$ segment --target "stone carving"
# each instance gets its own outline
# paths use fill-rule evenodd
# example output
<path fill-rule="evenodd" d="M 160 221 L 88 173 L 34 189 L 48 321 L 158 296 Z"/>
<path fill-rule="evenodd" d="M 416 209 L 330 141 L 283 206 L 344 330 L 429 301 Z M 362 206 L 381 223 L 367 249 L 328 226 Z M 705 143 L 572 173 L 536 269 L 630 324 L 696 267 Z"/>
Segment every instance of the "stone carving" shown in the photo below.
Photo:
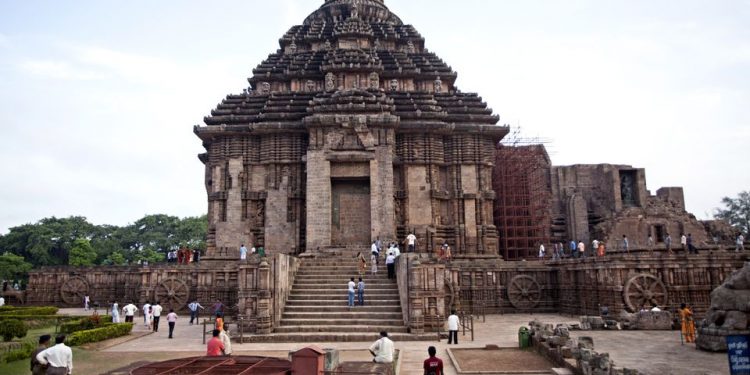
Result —
<path fill-rule="evenodd" d="M 296 53 L 298 48 L 295 42 L 293 41 L 289 46 L 289 50 L 291 54 L 295 54 Z"/>
<path fill-rule="evenodd" d="M 400 82 L 396 79 L 392 79 L 390 82 L 390 91 L 397 91 L 399 83 Z"/>
<path fill-rule="evenodd" d="M 750 327 L 748 327 L 748 313 L 750 313 L 750 262 L 746 262 L 744 267 L 732 273 L 723 284 L 712 291 L 710 295 L 711 299 L 711 304 L 705 318 L 698 327 L 698 336 L 696 342 L 698 348 L 709 351 L 727 351 L 726 336 L 731 335 L 750 335 Z"/>
<path fill-rule="evenodd" d="M 668 330 L 672 329 L 673 319 L 672 313 L 668 311 L 645 311 L 633 313 L 629 313 L 624 311 L 619 316 L 620 320 L 625 328 L 633 330 Z"/>
<path fill-rule="evenodd" d="M 369 88 L 372 89 L 378 89 L 379 87 L 379 77 L 378 73 L 374 72 L 371 72 L 369 76 Z"/>
<path fill-rule="evenodd" d="M 315 87 L 316 85 L 315 81 L 311 80 L 307 80 L 306 84 L 306 88 L 308 92 L 312 92 L 315 91 Z"/>
<path fill-rule="evenodd" d="M 326 50 L 328 50 L 332 49 L 332 45 L 330 41 L 331 40 L 325 40 L 325 42 L 324 46 Z"/>
<path fill-rule="evenodd" d="M 177 310 L 188 304 L 189 292 L 189 287 L 184 281 L 174 278 L 170 278 L 157 285 L 155 292 L 155 298 L 166 308 L 173 308 Z"/>
<path fill-rule="evenodd" d="M 412 54 L 416 53 L 416 49 L 414 44 L 410 39 L 407 44 L 407 52 L 411 54 Z"/>
<path fill-rule="evenodd" d="M 325 87 L 326 91 L 334 91 L 336 87 L 336 82 L 335 76 L 334 74 L 330 72 L 326 74 L 325 79 Z"/>
<path fill-rule="evenodd" d="M 438 76 L 433 83 L 435 93 L 441 93 L 443 89 L 442 86 L 442 81 L 439 76 Z"/>
<path fill-rule="evenodd" d="M 662 307 L 666 306 L 667 302 L 667 291 L 664 283 L 653 275 L 647 273 L 643 273 L 630 277 L 625 284 L 623 290 L 623 298 L 630 312 L 634 312 L 638 311 L 644 306 L 648 308 L 654 305 Z"/>
<path fill-rule="evenodd" d="M 541 287 L 537 281 L 533 277 L 526 275 L 517 275 L 511 279 L 507 288 L 508 297 L 511 304 L 518 309 L 529 309 L 538 305 L 541 299 Z"/>
<path fill-rule="evenodd" d="M 353 80 L 352 79 L 351 87 L 352 89 L 356 89 L 355 90 L 360 88 L 359 76 L 355 76 Z"/>
<path fill-rule="evenodd" d="M 270 83 L 266 82 L 262 82 L 261 85 L 261 91 L 263 94 L 267 94 L 270 93 L 271 86 Z"/>
<path fill-rule="evenodd" d="M 84 296 L 88 295 L 89 291 L 89 286 L 87 281 L 81 277 L 75 276 L 66 280 L 60 288 L 61 298 L 65 303 L 72 305 L 79 305 L 82 303 Z"/>
<path fill-rule="evenodd" d="M 621 196 L 623 204 L 630 205 L 635 205 L 634 186 L 634 182 L 632 178 L 629 174 L 623 174 L 621 177 Z"/>
<path fill-rule="evenodd" d="M 379 38 L 376 38 L 373 45 L 374 48 L 373 49 L 377 51 L 378 50 L 380 49 L 381 45 Z"/>

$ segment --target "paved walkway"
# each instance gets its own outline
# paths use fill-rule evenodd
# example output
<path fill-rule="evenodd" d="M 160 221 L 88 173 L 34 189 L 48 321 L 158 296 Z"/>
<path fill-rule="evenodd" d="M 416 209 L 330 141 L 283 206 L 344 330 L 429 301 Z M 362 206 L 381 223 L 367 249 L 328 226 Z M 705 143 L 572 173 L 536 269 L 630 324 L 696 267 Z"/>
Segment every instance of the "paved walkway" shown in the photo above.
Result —
<path fill-rule="evenodd" d="M 679 331 L 585 331 L 572 334 L 593 337 L 596 351 L 608 352 L 618 366 L 637 368 L 649 374 L 676 374 L 687 375 L 728 373 L 726 353 L 713 354 L 696 350 L 694 345 L 680 345 Z M 577 317 L 549 314 L 509 314 L 486 316 L 486 323 L 476 322 L 475 340 L 470 342 L 470 335 L 463 336 L 459 333 L 460 344 L 450 346 L 460 348 L 480 348 L 493 343 L 502 347 L 513 347 L 517 345 L 517 332 L 519 327 L 534 319 L 552 323 L 577 323 Z M 168 339 L 168 328 L 166 324 L 157 332 L 105 349 L 106 352 L 149 352 L 153 351 L 176 352 L 192 352 L 203 351 L 205 347 L 202 341 L 202 325 L 188 325 L 188 318 L 181 316 L 178 321 L 174 339 Z M 456 371 L 447 354 L 448 343 L 434 341 L 416 342 L 396 342 L 396 347 L 400 352 L 400 374 L 421 374 L 422 362 L 427 356 L 427 346 L 434 345 L 438 350 L 438 356 L 444 359 L 447 375 L 454 375 Z M 261 355 L 287 358 L 289 351 L 294 351 L 310 345 L 309 343 L 256 343 L 238 344 L 234 343 L 233 348 L 234 354 Z M 319 347 L 339 349 L 341 361 L 368 361 L 371 357 L 367 350 L 370 343 L 316 343 Z M 142 319 L 136 318 L 136 331 L 146 331 Z"/>

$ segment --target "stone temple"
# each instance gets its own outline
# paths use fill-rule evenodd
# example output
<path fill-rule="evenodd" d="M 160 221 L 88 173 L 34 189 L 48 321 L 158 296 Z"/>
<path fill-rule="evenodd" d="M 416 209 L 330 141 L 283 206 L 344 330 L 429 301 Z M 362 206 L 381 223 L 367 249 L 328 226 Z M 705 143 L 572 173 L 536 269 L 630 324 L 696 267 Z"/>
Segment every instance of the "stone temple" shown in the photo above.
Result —
<path fill-rule="evenodd" d="M 278 341 L 372 340 L 381 329 L 394 333 L 398 340 L 418 339 L 438 328 L 453 307 L 465 313 L 552 312 L 597 315 L 605 305 L 612 316 L 654 304 L 673 311 L 682 302 L 692 305 L 699 319 L 710 310 L 710 293 L 747 260 L 746 254 L 724 251 L 722 223 L 702 223 L 686 211 L 682 188 L 665 187 L 652 194 L 646 187 L 645 170 L 624 165 L 553 166 L 543 146 L 510 146 L 500 143 L 509 132 L 477 94 L 461 92 L 456 85 L 457 73 L 425 46 L 425 40 L 411 25 L 405 24 L 379 0 L 328 0 L 280 39 L 280 48 L 254 69 L 244 93 L 228 95 L 194 131 L 204 144 L 205 183 L 208 200 L 208 249 L 201 263 L 89 268 L 53 267 L 31 272 L 26 298 L 30 304 L 78 305 L 87 293 L 94 302 L 160 300 L 164 306 L 181 309 L 193 298 L 208 306 L 218 298 L 230 308 L 231 325 L 253 335 L 245 340 Z M 357 275 L 353 254 L 367 252 L 373 239 L 402 242 L 409 232 L 417 236 L 417 252 L 398 257 L 396 281 L 367 273 L 369 307 L 348 311 L 344 283 Z M 595 239 L 607 244 L 607 256 L 531 262 L 540 246 L 572 240 L 589 242 Z M 239 261 L 239 246 L 263 247 L 268 256 Z M 693 256 L 678 248 L 681 233 L 690 233 L 700 252 Z M 436 259 L 434 250 L 446 241 L 453 249 L 454 260 L 447 262 Z M 623 234 L 631 239 L 629 253 L 619 247 Z M 676 254 L 666 252 L 664 240 L 670 234 Z"/>
<path fill-rule="evenodd" d="M 280 48 L 253 70 L 246 93 L 227 96 L 205 121 L 206 126 L 194 128 L 208 152 L 200 156 L 206 167 L 206 187 L 209 199 L 209 219 L 208 256 L 236 258 L 240 243 L 248 243 L 290 255 L 329 247 L 366 246 L 378 237 L 384 241 L 402 239 L 413 230 L 422 252 L 445 240 L 464 254 L 497 254 L 497 231 L 493 223 L 493 199 L 492 177 L 495 144 L 509 132 L 477 94 L 461 92 L 455 85 L 457 74 L 443 60 L 425 48 L 425 39 L 410 25 L 405 24 L 380 1 L 328 1 L 298 26 L 292 27 L 280 40 Z"/>

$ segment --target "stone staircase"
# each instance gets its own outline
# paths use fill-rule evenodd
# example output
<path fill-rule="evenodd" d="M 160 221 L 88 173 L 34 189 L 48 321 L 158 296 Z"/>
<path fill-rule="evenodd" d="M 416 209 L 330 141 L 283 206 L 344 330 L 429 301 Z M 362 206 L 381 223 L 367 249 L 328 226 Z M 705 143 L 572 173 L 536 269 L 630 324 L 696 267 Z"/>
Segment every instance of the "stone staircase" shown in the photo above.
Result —
<path fill-rule="evenodd" d="M 250 335 L 244 342 L 316 342 L 373 341 L 379 337 L 379 332 L 385 330 L 395 340 L 417 340 L 434 339 L 434 335 L 410 335 L 407 328 L 404 324 L 398 288 L 396 280 L 388 280 L 383 258 L 380 262 L 378 272 L 375 276 L 370 273 L 369 252 L 362 251 L 367 254 L 368 266 L 362 278 L 366 285 L 363 307 L 355 304 L 353 308 L 348 307 L 347 283 L 352 276 L 357 283 L 359 277 L 356 260 L 357 250 L 345 249 L 329 255 L 304 259 L 297 273 L 279 325 L 271 335 Z"/>

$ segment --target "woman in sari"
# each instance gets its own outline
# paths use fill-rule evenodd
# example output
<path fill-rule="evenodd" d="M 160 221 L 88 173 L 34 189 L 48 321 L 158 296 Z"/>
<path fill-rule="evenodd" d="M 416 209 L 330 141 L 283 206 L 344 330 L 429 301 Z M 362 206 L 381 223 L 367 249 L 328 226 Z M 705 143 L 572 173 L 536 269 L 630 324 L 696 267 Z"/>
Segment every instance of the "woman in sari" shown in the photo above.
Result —
<path fill-rule="evenodd" d="M 682 335 L 687 343 L 691 343 L 695 342 L 695 325 L 693 319 L 693 313 L 689 307 L 687 307 L 685 303 L 682 303 L 679 310 L 679 315 L 681 323 L 681 327 Z"/>
<path fill-rule="evenodd" d="M 366 261 L 364 257 L 360 251 L 357 256 L 358 265 L 359 273 L 360 276 L 364 276 L 365 271 L 366 267 Z"/>

